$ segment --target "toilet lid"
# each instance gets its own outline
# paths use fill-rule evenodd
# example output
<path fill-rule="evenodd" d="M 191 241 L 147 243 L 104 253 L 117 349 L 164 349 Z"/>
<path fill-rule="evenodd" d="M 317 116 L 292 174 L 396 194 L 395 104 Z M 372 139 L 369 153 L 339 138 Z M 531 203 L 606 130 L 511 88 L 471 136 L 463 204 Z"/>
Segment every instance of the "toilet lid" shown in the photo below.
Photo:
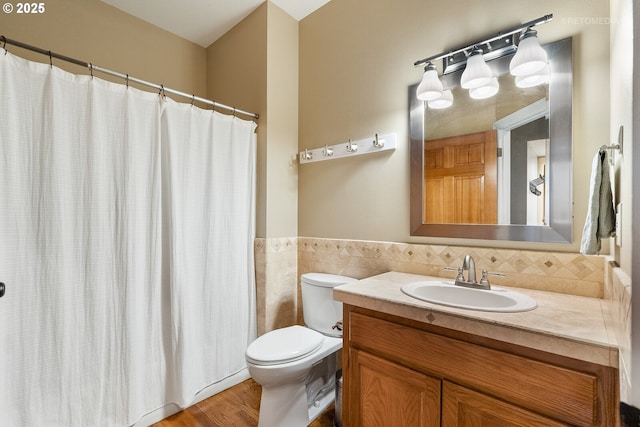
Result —
<path fill-rule="evenodd" d="M 258 365 L 264 365 L 279 364 L 293 361 L 301 359 L 320 348 L 325 337 L 318 332 L 305 327 L 296 325 L 294 326 L 278 329 L 267 333 L 258 338 L 250 344 L 246 352 L 247 359 L 251 362 Z"/>

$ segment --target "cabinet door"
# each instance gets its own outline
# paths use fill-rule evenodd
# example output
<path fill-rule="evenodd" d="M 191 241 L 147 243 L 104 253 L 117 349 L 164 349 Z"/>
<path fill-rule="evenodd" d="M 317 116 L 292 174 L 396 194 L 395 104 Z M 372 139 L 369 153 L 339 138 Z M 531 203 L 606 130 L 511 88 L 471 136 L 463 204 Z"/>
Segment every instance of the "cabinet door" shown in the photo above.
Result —
<path fill-rule="evenodd" d="M 527 427 L 545 427 L 568 426 L 567 424 L 560 423 L 518 407 L 446 381 L 444 381 L 442 394 L 443 400 L 443 410 L 442 427 L 512 427 L 516 426 Z"/>
<path fill-rule="evenodd" d="M 350 362 L 352 378 L 348 395 L 351 400 L 348 406 L 351 412 L 349 416 L 351 427 L 438 427 L 440 422 L 441 381 L 418 372 L 362 351 L 352 349 Z"/>

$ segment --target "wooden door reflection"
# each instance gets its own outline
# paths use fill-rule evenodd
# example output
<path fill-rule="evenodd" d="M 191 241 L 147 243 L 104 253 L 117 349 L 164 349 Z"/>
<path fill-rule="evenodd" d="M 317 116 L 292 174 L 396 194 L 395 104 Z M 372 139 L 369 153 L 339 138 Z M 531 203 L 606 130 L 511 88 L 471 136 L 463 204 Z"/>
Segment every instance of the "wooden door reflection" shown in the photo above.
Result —
<path fill-rule="evenodd" d="M 424 223 L 489 224 L 497 224 L 497 169 L 496 165 L 497 153 L 496 144 L 497 138 L 495 130 L 424 141 L 424 165 Z"/>

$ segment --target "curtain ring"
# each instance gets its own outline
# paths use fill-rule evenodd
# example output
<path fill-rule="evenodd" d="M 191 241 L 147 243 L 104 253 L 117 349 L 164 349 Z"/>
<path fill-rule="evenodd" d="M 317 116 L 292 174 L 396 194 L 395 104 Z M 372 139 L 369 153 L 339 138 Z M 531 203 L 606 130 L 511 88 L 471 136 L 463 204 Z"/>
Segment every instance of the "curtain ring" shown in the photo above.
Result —
<path fill-rule="evenodd" d="M 52 53 L 49 49 L 48 53 L 50 61 L 50 65 L 51 69 L 53 67 L 52 60 Z"/>
<path fill-rule="evenodd" d="M 7 41 L 5 36 L 3 35 L 1 36 L 0 37 L 2 39 L 3 43 L 3 48 L 5 52 L 3 53 L 6 55 L 8 51 L 7 51 L 6 47 Z"/>
<path fill-rule="evenodd" d="M 94 64 L 90 63 L 88 65 L 90 71 L 90 75 L 92 79 L 94 77 L 93 72 L 93 65 Z"/>
<path fill-rule="evenodd" d="M 166 98 L 166 96 L 164 86 L 162 83 L 160 86 L 159 96 L 163 97 L 161 98 Z"/>
<path fill-rule="evenodd" d="M 236 117 L 236 107 L 233 107 L 233 116 Z"/>
<path fill-rule="evenodd" d="M 215 112 L 216 102 L 214 101 L 212 101 L 212 113 Z"/>
<path fill-rule="evenodd" d="M 126 74 L 126 78 L 125 81 L 127 89 L 129 88 L 129 74 Z"/>
<path fill-rule="evenodd" d="M 191 106 L 193 107 L 195 99 L 195 94 L 192 94 Z"/>

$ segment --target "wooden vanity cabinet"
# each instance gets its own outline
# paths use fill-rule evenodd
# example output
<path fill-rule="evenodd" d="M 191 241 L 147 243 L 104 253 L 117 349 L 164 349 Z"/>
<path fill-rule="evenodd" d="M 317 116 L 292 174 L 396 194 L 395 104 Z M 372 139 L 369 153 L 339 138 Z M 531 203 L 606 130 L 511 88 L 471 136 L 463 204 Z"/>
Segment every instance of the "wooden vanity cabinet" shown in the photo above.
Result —
<path fill-rule="evenodd" d="M 421 373 L 362 351 L 354 349 L 351 354 L 353 366 L 353 383 L 358 385 L 359 393 L 353 395 L 354 407 L 361 409 L 353 412 L 349 425 L 362 426 L 407 426 L 436 427 L 440 426 L 441 381 Z"/>
<path fill-rule="evenodd" d="M 490 427 L 524 426 L 537 427 L 551 427 L 568 426 L 568 424 L 558 422 L 519 407 L 443 380 L 443 398 L 442 403 L 443 409 L 442 426 L 447 427 Z"/>
<path fill-rule="evenodd" d="M 476 427 L 524 426 L 593 426 L 610 427 L 619 425 L 617 414 L 617 369 L 526 348 L 344 304 L 343 397 L 343 426 L 348 427 L 368 427 L 453 426 Z"/>

